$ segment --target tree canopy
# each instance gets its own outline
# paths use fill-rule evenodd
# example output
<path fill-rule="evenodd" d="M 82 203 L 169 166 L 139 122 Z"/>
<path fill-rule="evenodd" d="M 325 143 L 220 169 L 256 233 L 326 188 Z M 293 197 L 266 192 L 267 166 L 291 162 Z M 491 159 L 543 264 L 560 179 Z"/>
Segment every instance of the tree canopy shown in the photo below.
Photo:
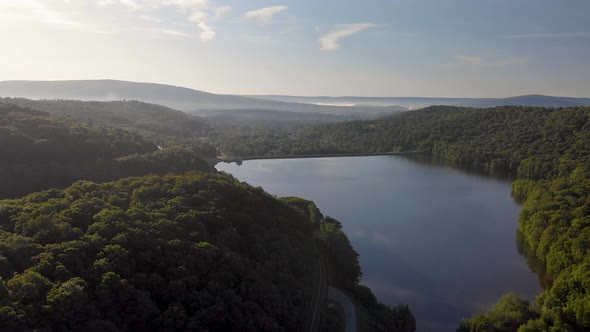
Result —
<path fill-rule="evenodd" d="M 78 122 L 71 119 L 56 117 L 44 112 L 11 105 L 0 104 L 0 184 L 0 198 L 17 197 L 36 191 L 52 188 L 63 188 L 79 180 L 109 181 L 125 177 L 154 173 L 161 174 L 194 170 L 213 170 L 201 157 L 202 153 L 190 147 L 173 146 L 162 151 L 151 141 L 141 135 L 124 130 Z"/>

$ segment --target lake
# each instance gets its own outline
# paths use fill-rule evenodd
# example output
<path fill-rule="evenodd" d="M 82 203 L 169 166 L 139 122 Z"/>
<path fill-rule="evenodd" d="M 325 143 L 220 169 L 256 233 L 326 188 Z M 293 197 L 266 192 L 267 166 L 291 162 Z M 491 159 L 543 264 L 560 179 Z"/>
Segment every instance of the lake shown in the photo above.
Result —
<path fill-rule="evenodd" d="M 232 174 L 239 179 L 279 196 L 298 196 L 314 201 L 323 213 L 339 220 L 360 257 L 360 261 L 364 275 L 361 283 L 371 288 L 381 302 L 390 305 L 407 303 L 416 317 L 419 331 L 455 331 L 460 320 L 488 310 L 505 293 L 514 292 L 530 300 L 542 291 L 537 276 L 529 270 L 525 258 L 518 253 L 516 235 L 518 214 L 522 208 L 511 198 L 511 181 L 467 172 L 425 161 L 418 162 L 404 156 L 373 156 L 363 157 L 264 160 L 245 161 L 242 165 L 220 163 L 215 168 Z"/>

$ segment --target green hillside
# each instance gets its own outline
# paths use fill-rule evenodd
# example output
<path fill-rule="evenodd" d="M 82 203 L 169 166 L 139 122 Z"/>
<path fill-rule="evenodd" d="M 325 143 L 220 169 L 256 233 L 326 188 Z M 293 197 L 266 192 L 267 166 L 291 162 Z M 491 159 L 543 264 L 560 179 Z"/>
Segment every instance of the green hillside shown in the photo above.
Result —
<path fill-rule="evenodd" d="M 200 118 L 163 106 L 135 101 L 112 101 L 108 102 L 67 100 L 33 100 L 21 98 L 0 98 L 0 104 L 10 104 L 47 112 L 53 115 L 61 117 L 67 117 L 75 121 L 96 124 L 134 131 L 153 137 L 160 136 L 178 138 L 199 138 L 205 136 L 209 129 L 207 124 Z"/>
<path fill-rule="evenodd" d="M 177 147 L 159 151 L 155 144 L 136 133 L 104 126 L 81 123 L 72 119 L 56 117 L 44 112 L 23 108 L 13 105 L 0 104 L 0 182 L 4 185 L 0 186 L 0 197 L 18 197 L 31 192 L 57 187 L 63 188 L 78 180 L 85 179 L 97 181 L 107 181 L 129 176 L 154 173 L 163 174 L 171 172 L 182 172 L 192 170 L 211 170 L 210 166 L 200 158 L 198 154 L 189 148 Z"/>
<path fill-rule="evenodd" d="M 322 215 L 313 203 L 295 198 L 278 200 L 260 189 L 239 182 L 228 174 L 192 173 L 181 176 L 152 176 L 126 179 L 104 184 L 81 181 L 64 190 L 51 190 L 30 195 L 21 199 L 0 201 L 0 328 L 4 331 L 204 331 L 298 331 L 303 323 L 308 295 L 315 282 L 312 268 L 323 251 L 339 285 L 353 291 L 369 313 L 371 329 L 377 331 L 414 331 L 415 323 L 407 307 L 391 308 L 379 304 L 369 290 L 358 285 L 360 274 L 358 258 L 337 221 Z"/>

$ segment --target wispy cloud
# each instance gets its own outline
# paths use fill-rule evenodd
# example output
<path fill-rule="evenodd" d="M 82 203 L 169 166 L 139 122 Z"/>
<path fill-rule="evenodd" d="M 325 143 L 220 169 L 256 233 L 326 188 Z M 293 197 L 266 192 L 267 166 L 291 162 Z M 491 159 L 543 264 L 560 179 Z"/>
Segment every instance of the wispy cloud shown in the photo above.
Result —
<path fill-rule="evenodd" d="M 216 19 L 219 19 L 228 14 L 232 11 L 232 7 L 227 5 L 223 6 L 217 7 L 214 9 L 214 15 Z"/>
<path fill-rule="evenodd" d="M 136 28 L 132 28 L 132 30 L 143 31 L 152 32 L 160 34 L 170 35 L 180 37 L 186 37 L 188 38 L 193 37 L 195 36 L 191 34 L 183 31 L 171 29 L 157 28 L 144 28 L 134 27 Z"/>
<path fill-rule="evenodd" d="M 6 0 L 4 1 L 0 1 L 0 18 L 4 19 L 36 21 L 52 25 L 57 25 L 75 27 L 81 27 L 84 25 L 80 22 L 72 19 L 63 14 L 62 12 L 55 10 L 42 1 L 32 0 Z"/>
<path fill-rule="evenodd" d="M 482 57 L 474 56 L 461 55 L 455 57 L 460 63 L 473 66 L 490 67 L 497 68 L 501 68 L 514 65 L 525 64 L 529 62 L 529 59 L 525 57 L 513 57 L 505 59 L 493 60 L 486 59 Z"/>
<path fill-rule="evenodd" d="M 206 22 L 200 22 L 196 25 L 201 29 L 199 36 L 202 41 L 205 42 L 212 40 L 215 37 L 216 33 Z"/>
<path fill-rule="evenodd" d="M 338 50 L 340 47 L 340 39 L 353 35 L 362 31 L 366 29 L 378 27 L 378 25 L 371 23 L 358 23 L 354 24 L 338 25 L 335 29 L 328 33 L 320 37 L 319 41 L 322 51 L 329 51 Z"/>
<path fill-rule="evenodd" d="M 278 13 L 286 10 L 289 8 L 286 6 L 270 6 L 272 7 L 267 7 L 252 11 L 247 12 L 244 14 L 244 18 L 254 20 L 259 22 L 263 24 L 267 24 L 271 22 L 272 18 Z"/>
<path fill-rule="evenodd" d="M 101 0 L 99 3 L 100 6 L 122 6 L 131 11 L 153 11 L 165 7 L 171 7 L 175 8 L 181 13 L 200 30 L 199 37 L 204 43 L 212 40 L 216 34 L 213 28 L 208 21 L 212 14 L 216 19 L 228 12 L 227 7 L 232 8 L 228 6 L 216 7 L 211 6 L 208 0 Z M 182 36 L 188 36 L 189 34 L 183 32 L 175 33 L 169 33 L 178 31 L 161 28 L 155 30 L 173 35 Z M 145 15 L 140 15 L 141 19 L 159 23 L 160 19 Z"/>
<path fill-rule="evenodd" d="M 162 22 L 162 20 L 158 18 L 146 15 L 139 15 L 138 18 L 145 21 L 160 23 Z"/>
<path fill-rule="evenodd" d="M 562 32 L 560 33 L 555 33 L 533 34 L 523 34 L 509 35 L 504 37 L 510 38 L 521 39 L 543 39 L 566 38 L 586 38 L 590 37 L 590 32 Z"/>

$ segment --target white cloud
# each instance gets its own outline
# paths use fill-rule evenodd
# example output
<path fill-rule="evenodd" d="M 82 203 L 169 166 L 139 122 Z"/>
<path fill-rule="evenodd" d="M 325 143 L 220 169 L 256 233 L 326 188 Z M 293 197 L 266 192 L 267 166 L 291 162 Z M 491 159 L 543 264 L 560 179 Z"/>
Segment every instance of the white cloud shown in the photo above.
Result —
<path fill-rule="evenodd" d="M 158 18 L 146 15 L 141 15 L 137 17 L 142 20 L 147 21 L 159 23 L 163 22 L 162 21 L 162 20 Z"/>
<path fill-rule="evenodd" d="M 192 37 L 192 35 L 191 34 L 176 30 L 168 29 L 160 29 L 159 32 L 166 34 L 182 37 Z"/>
<path fill-rule="evenodd" d="M 590 37 L 590 32 L 563 32 L 561 33 L 556 33 L 534 34 L 524 34 L 510 35 L 506 36 L 507 38 L 524 39 L 540 39 L 563 38 L 585 38 Z"/>
<path fill-rule="evenodd" d="M 366 29 L 378 27 L 378 25 L 371 23 L 358 23 L 354 24 L 338 25 L 336 29 L 320 37 L 319 41 L 322 51 L 329 51 L 338 50 L 340 47 L 340 39 L 353 35 L 362 31 Z"/>
<path fill-rule="evenodd" d="M 69 7 L 70 3 L 68 0 L 42 1 L 44 0 L 2 0 L 0 3 L 0 20 L 5 21 L 24 21 L 39 24 L 45 24 L 53 27 L 58 28 L 82 32 L 97 33 L 108 33 L 108 32 L 98 28 L 78 17 L 62 9 Z"/>
<path fill-rule="evenodd" d="M 202 11 L 195 11 L 197 12 L 193 12 L 189 17 L 189 20 L 193 22 L 198 24 L 199 23 L 206 20 L 208 16 L 208 15 L 206 12 Z"/>
<path fill-rule="evenodd" d="M 219 19 L 224 16 L 228 14 L 232 11 L 232 7 L 227 5 L 224 6 L 216 7 L 214 10 L 216 20 L 217 19 Z"/>
<path fill-rule="evenodd" d="M 216 33 L 213 29 L 204 22 L 200 22 L 197 26 L 201 29 L 201 33 L 199 35 L 200 39 L 204 42 L 210 41 L 211 40 L 215 37 Z"/>
<path fill-rule="evenodd" d="M 207 0 L 102 0 L 108 4 L 117 4 L 122 5 L 132 10 L 155 10 L 165 6 L 170 7 L 174 7 L 186 16 L 186 19 L 194 24 L 201 31 L 198 35 L 202 42 L 206 42 L 211 40 L 215 37 L 216 33 L 213 28 L 208 22 L 209 17 L 213 14 L 215 18 L 219 18 L 231 10 L 230 6 L 212 7 Z M 168 29 L 159 29 L 160 32 L 180 36 L 193 36 L 186 33 Z M 156 18 L 160 23 L 162 19 Z M 158 22 L 152 18 L 151 21 Z"/>
<path fill-rule="evenodd" d="M 525 57 L 513 57 L 505 59 L 493 60 L 489 60 L 482 57 L 461 55 L 454 57 L 461 63 L 467 65 L 484 67 L 501 68 L 514 65 L 525 64 L 529 62 L 529 59 Z"/>
<path fill-rule="evenodd" d="M 101 28 L 112 31 L 130 29 L 130 25 L 134 23 L 141 27 L 141 31 L 152 32 L 185 37 L 196 37 L 205 42 L 212 40 L 216 35 L 215 28 L 209 23 L 219 19 L 230 12 L 232 8 L 226 5 L 213 5 L 207 0 L 99 0 L 95 1 L 79 0 L 0 0 L 0 20 L 9 21 L 27 21 L 52 25 L 65 29 L 75 30 L 84 32 L 105 33 Z M 192 31 L 185 32 L 177 29 L 182 25 L 182 21 L 193 23 Z M 169 14 L 175 12 L 177 17 Z M 180 29 L 190 30 L 185 27 Z"/>
<path fill-rule="evenodd" d="M 37 21 L 50 24 L 69 25 L 73 26 L 82 24 L 80 22 L 69 19 L 62 13 L 51 8 L 41 1 L 33 0 L 6 0 L 4 1 L 0 1 L 0 17 L 4 19 L 15 20 L 24 20 Z"/>
<path fill-rule="evenodd" d="M 102 0 L 98 2 L 99 6 L 121 5 L 128 8 L 130 10 L 138 10 L 142 8 L 142 4 L 134 0 Z"/>
<path fill-rule="evenodd" d="M 244 14 L 244 18 L 254 20 L 259 22 L 263 24 L 267 24 L 270 23 L 274 15 L 289 8 L 286 6 L 270 6 L 272 7 L 267 7 L 252 11 L 247 12 Z"/>
<path fill-rule="evenodd" d="M 208 0 L 102 0 L 97 3 L 101 6 L 110 6 L 117 5 L 122 6 L 134 11 L 139 10 L 143 10 L 156 9 L 165 6 L 170 6 L 184 9 L 189 10 L 193 10 L 200 9 L 208 5 Z"/>
<path fill-rule="evenodd" d="M 135 27 L 137 28 L 133 28 L 133 30 L 145 31 L 152 32 L 180 37 L 185 37 L 189 38 L 190 37 L 195 37 L 191 34 L 183 31 L 171 29 L 163 29 L 153 28 L 155 29 L 147 28 L 139 28 Z"/>

